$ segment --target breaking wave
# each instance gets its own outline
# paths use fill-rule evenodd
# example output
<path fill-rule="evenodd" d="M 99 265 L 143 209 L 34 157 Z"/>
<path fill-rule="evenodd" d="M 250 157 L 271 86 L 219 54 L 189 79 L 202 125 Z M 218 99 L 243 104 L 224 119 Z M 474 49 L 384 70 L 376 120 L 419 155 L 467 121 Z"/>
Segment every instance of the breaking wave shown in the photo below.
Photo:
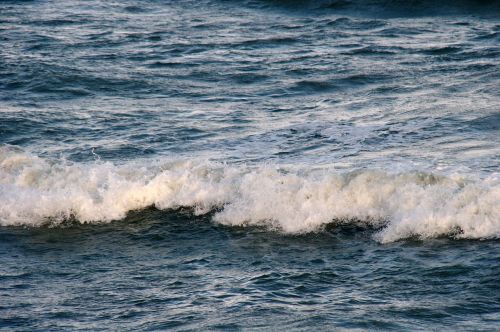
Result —
<path fill-rule="evenodd" d="M 213 213 L 213 222 L 237 226 L 260 225 L 291 234 L 319 231 L 327 224 L 361 223 L 379 228 L 374 237 L 381 242 L 389 242 L 410 237 L 428 238 L 450 236 L 457 238 L 482 239 L 500 238 L 500 180 L 497 173 L 481 179 L 455 175 L 441 175 L 416 171 L 395 173 L 379 170 L 362 170 L 339 174 L 335 169 L 287 168 L 265 165 L 234 165 L 192 160 L 135 161 L 120 165 L 109 162 L 81 163 L 45 159 L 8 146 L 2 146 L 0 150 L 0 226 L 37 226 L 49 224 L 56 225 L 70 218 L 82 223 L 107 222 L 124 218 L 128 212 L 153 206 L 159 209 L 192 208 L 195 214 Z"/>

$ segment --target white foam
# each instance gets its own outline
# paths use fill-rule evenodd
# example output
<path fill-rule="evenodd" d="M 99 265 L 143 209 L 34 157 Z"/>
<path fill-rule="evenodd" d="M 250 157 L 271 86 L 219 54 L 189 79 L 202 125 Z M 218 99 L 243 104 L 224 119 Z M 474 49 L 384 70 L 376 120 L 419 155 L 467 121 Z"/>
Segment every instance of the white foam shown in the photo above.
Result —
<path fill-rule="evenodd" d="M 383 227 L 374 237 L 383 243 L 414 236 L 429 238 L 446 235 L 475 239 L 500 238 L 500 181 L 497 173 L 481 179 L 465 178 L 459 175 L 444 176 L 415 172 L 392 173 L 378 170 L 360 171 L 340 174 L 332 170 L 313 171 L 305 167 L 287 171 L 269 166 L 234 166 L 189 160 L 177 161 L 135 162 L 119 165 L 108 162 L 98 162 L 89 164 L 47 160 L 6 146 L 0 148 L 0 225 L 25 225 L 36 226 L 48 223 L 56 224 L 73 217 L 81 223 L 107 222 L 124 218 L 129 211 L 141 209 L 153 205 L 161 210 L 184 206 L 194 208 L 195 213 L 201 214 L 220 209 L 213 217 L 214 221 L 227 225 L 265 225 L 286 233 L 305 233 L 319 230 L 328 223 L 345 223 L 355 221 Z"/>

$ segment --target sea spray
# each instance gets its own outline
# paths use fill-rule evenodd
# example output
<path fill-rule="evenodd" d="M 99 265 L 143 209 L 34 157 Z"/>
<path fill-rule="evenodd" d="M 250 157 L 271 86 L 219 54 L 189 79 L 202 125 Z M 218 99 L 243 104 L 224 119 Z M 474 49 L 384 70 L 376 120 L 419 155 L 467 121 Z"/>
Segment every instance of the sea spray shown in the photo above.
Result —
<path fill-rule="evenodd" d="M 416 171 L 393 173 L 381 170 L 362 170 L 340 173 L 332 169 L 313 170 L 297 167 L 290 170 L 285 167 L 232 165 L 196 160 L 175 160 L 137 161 L 121 164 L 108 162 L 80 163 L 47 160 L 16 149 L 3 146 L 0 150 L 0 221 L 2 225 L 24 225 L 37 226 L 49 223 L 57 224 L 71 218 L 83 223 L 99 223 L 122 219 L 131 211 L 153 206 L 160 209 L 192 208 L 197 215 L 215 211 L 212 219 L 218 223 L 235 226 L 262 225 L 289 234 L 298 234 L 318 231 L 327 224 L 338 224 L 357 221 L 382 229 L 373 237 L 381 242 L 389 242 L 410 237 L 431 238 L 450 235 L 459 238 L 482 239 L 500 237 L 500 182 L 495 173 L 484 179 L 474 179 L 456 175 L 448 176 Z"/>

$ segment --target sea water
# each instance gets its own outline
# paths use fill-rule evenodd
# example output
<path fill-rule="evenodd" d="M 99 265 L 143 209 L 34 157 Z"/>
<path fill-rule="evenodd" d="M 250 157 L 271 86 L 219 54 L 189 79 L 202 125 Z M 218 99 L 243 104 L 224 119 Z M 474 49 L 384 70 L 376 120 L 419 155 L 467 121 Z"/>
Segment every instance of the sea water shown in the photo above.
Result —
<path fill-rule="evenodd" d="M 498 330 L 500 326 L 500 3 L 496 1 L 392 1 L 384 0 L 316 1 L 214 0 L 156 1 L 34 1 L 1 1 L 0 6 L 0 329 L 27 330 L 417 330 Z"/>

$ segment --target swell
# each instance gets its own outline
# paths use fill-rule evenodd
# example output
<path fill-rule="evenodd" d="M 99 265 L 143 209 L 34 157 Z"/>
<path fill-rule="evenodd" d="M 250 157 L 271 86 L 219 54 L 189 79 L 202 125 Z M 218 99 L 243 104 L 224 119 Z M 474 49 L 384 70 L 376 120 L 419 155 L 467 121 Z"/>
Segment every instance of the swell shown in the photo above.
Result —
<path fill-rule="evenodd" d="M 214 222 L 234 226 L 260 225 L 286 233 L 295 234 L 319 231 L 327 224 L 346 224 L 355 220 L 381 229 L 374 237 L 383 243 L 411 237 L 430 238 L 442 236 L 476 239 L 500 238 L 500 182 L 496 174 L 484 179 L 468 179 L 458 175 L 448 176 L 419 172 L 392 173 L 379 170 L 367 170 L 339 173 L 329 169 L 315 170 L 307 167 L 281 168 L 263 165 L 249 166 L 224 164 L 190 160 L 176 160 L 138 161 L 119 165 L 108 162 L 98 162 L 90 164 L 43 159 L 12 147 L 4 146 L 0 148 L 0 226 L 25 226 L 56 225 L 68 219 L 74 219 L 82 223 L 99 223 L 123 219 L 128 212 L 153 206 L 159 209 L 192 208 L 197 215 L 212 213 Z"/>
<path fill-rule="evenodd" d="M 500 1 L 492 0 L 487 0 L 477 1 L 471 0 L 443 1 L 419 0 L 314 0 L 268 0 L 252 1 L 245 1 L 247 5 L 252 6 L 256 5 L 262 8 L 282 8 L 297 11 L 304 11 L 320 13 L 340 13 L 345 14 L 378 17 L 411 17 L 441 15 L 462 15 L 479 14 L 493 17 L 497 17 L 500 10 Z"/>

